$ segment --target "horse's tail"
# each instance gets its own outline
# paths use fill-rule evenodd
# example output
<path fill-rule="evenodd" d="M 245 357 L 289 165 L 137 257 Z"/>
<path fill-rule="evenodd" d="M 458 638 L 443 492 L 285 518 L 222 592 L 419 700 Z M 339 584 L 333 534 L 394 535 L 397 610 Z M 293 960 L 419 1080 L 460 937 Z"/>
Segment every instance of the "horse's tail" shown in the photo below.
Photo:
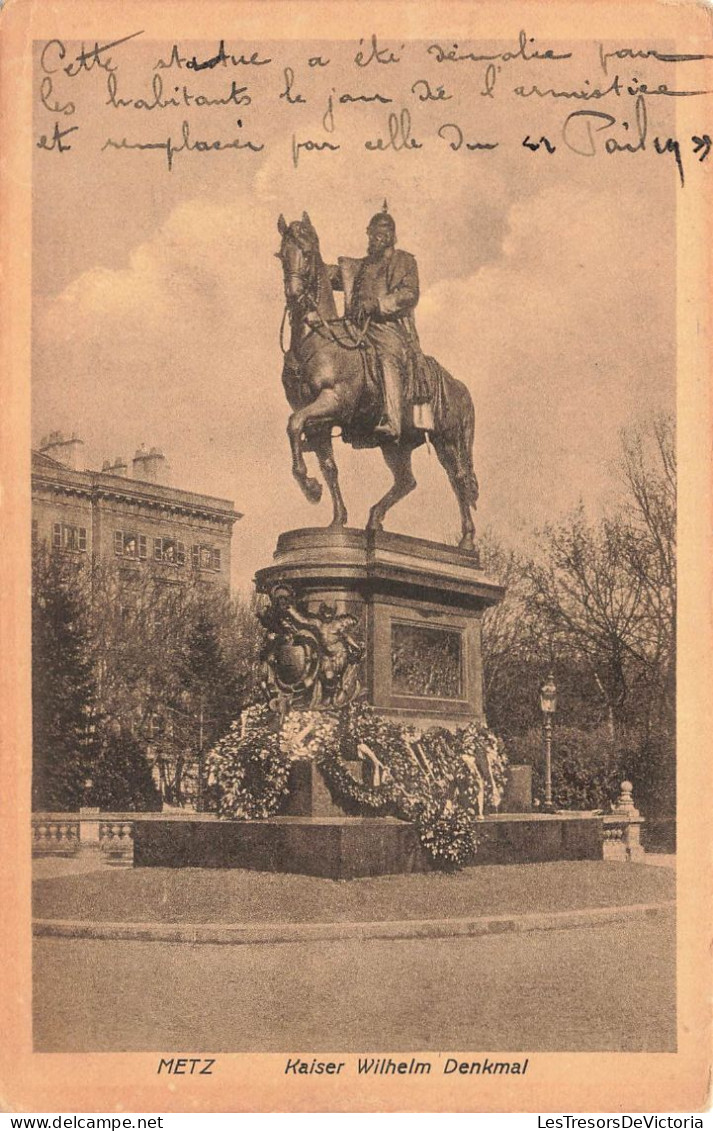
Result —
<path fill-rule="evenodd" d="M 435 433 L 450 447 L 453 456 L 455 477 L 463 483 L 467 501 L 472 508 L 476 507 L 479 494 L 479 487 L 473 464 L 473 448 L 475 429 L 475 413 L 471 395 L 464 383 L 455 378 L 442 366 L 432 358 L 427 358 L 433 391 Z"/>
<path fill-rule="evenodd" d="M 466 403 L 462 430 L 459 439 L 462 449 L 460 462 L 464 472 L 463 477 L 467 499 L 471 507 L 475 510 L 479 495 L 479 484 L 474 470 L 473 459 L 473 449 L 475 429 L 475 414 L 472 399 L 467 388 L 463 386 Z"/>

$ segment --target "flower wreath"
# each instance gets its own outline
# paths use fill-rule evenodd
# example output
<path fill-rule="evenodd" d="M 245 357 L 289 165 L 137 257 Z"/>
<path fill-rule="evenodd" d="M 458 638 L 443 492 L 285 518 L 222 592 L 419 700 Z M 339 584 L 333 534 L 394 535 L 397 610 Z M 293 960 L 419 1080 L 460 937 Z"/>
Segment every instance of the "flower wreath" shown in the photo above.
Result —
<path fill-rule="evenodd" d="M 236 819 L 264 819 L 277 813 L 289 792 L 288 785 L 290 761 L 282 749 L 280 735 L 268 708 L 261 705 L 248 708 L 211 751 L 207 759 L 208 784 L 218 784 L 218 807 L 221 816 Z"/>
<path fill-rule="evenodd" d="M 501 742 L 485 727 L 473 724 L 454 733 L 436 727 L 421 733 L 410 727 L 386 720 L 366 704 L 351 704 L 340 709 L 317 711 L 292 711 L 279 724 L 278 717 L 263 705 L 248 708 L 208 757 L 209 774 L 219 787 L 219 812 L 223 817 L 260 819 L 278 813 L 287 795 L 291 760 L 307 757 L 315 760 L 336 803 L 347 813 L 397 817 L 414 822 L 423 846 L 438 866 L 453 869 L 471 862 L 477 851 L 477 816 L 482 816 L 485 802 L 497 809 L 505 782 L 506 761 Z M 373 785 L 358 781 L 348 767 L 358 759 L 372 766 Z"/>

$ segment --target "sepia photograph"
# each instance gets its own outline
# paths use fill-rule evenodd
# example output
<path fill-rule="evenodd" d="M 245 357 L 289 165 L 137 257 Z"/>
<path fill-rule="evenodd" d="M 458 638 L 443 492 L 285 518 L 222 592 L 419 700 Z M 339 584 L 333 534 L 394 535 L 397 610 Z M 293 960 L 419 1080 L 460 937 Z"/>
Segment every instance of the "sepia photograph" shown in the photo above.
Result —
<path fill-rule="evenodd" d="M 11 523 L 24 542 L 3 610 L 17 670 L 2 692 L 22 840 L 9 905 L 20 934 L 22 1082 L 5 1104 L 28 1111 L 43 1088 L 57 1110 L 101 1109 L 99 1060 L 123 1109 L 232 1111 L 555 1110 L 554 1080 L 569 1110 L 702 1110 L 709 1066 L 709 966 L 699 964 L 710 910 L 707 735 L 710 507 L 710 169 L 713 41 L 704 9 L 651 4 L 639 22 L 605 5 L 458 5 L 258 5 L 60 5 L 50 14 L 25 1 L 0 12 L 4 112 L 18 98 L 15 180 L 3 179 L 19 222 L 4 235 L 3 265 L 23 264 L 8 344 Z M 638 1064 L 657 1065 L 646 1087 Z"/>

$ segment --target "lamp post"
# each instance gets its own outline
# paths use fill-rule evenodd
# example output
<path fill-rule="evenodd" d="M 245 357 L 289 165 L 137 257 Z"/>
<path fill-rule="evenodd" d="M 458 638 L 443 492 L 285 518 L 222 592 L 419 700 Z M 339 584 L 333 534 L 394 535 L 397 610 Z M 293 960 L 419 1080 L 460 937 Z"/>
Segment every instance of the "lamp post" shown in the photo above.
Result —
<path fill-rule="evenodd" d="M 91 805 L 94 782 L 91 776 L 87 776 L 83 784 L 82 797 L 80 803 L 80 813 L 85 813 L 98 812 L 98 808 Z"/>
<path fill-rule="evenodd" d="M 552 671 L 541 686 L 540 691 L 540 704 L 542 713 L 545 738 L 545 797 L 543 811 L 550 813 L 555 811 L 552 796 L 552 785 L 551 758 L 553 717 L 556 711 L 557 701 L 557 690 Z"/>
<path fill-rule="evenodd" d="M 216 722 L 216 718 L 205 714 L 205 691 L 201 689 L 199 695 L 198 712 L 171 707 L 162 708 L 197 724 L 198 760 L 198 774 L 196 804 L 196 811 L 203 812 L 205 788 L 205 748 L 206 729 L 208 725 Z M 183 692 L 182 702 L 186 706 L 190 706 L 190 696 L 189 692 Z"/>

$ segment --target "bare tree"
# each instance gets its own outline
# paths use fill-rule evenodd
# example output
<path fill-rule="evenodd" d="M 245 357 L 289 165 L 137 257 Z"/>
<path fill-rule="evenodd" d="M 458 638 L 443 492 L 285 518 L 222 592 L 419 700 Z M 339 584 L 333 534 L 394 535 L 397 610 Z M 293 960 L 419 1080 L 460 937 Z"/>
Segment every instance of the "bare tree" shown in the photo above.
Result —
<path fill-rule="evenodd" d="M 623 433 L 621 471 L 626 493 L 624 502 L 627 534 L 624 556 L 624 566 L 630 577 L 630 583 L 641 588 L 642 608 L 639 623 L 639 656 L 648 669 L 647 675 L 653 691 L 660 692 L 664 708 L 672 719 L 675 706 L 676 574 L 676 461 L 674 424 L 670 417 L 657 417 L 648 431 L 630 430 Z"/>
<path fill-rule="evenodd" d="M 629 542 L 629 533 L 618 519 L 606 519 L 597 525 L 589 524 L 581 507 L 560 525 L 547 527 L 541 534 L 542 562 L 531 562 L 526 570 L 530 584 L 529 602 L 531 613 L 547 627 L 556 650 L 574 652 L 589 669 L 605 705 L 610 736 L 614 737 L 617 717 L 626 700 L 630 685 L 630 661 L 639 659 L 639 623 L 642 611 L 643 583 L 624 568 L 624 555 Z"/>
<path fill-rule="evenodd" d="M 626 710 L 650 723 L 653 709 L 663 705 L 672 719 L 674 706 L 676 591 L 675 529 L 676 525 L 676 470 L 673 423 L 667 418 L 658 418 L 647 431 L 630 431 L 622 435 L 621 479 L 624 492 L 615 514 L 590 523 L 582 506 L 562 522 L 548 527 L 540 534 L 540 555 L 525 569 L 531 586 L 528 601 L 531 616 L 547 627 L 555 649 L 583 659 L 606 706 L 608 728 L 612 737 Z"/>
<path fill-rule="evenodd" d="M 490 530 L 480 538 L 481 565 L 488 575 L 506 588 L 505 600 L 485 611 L 482 622 L 483 642 L 484 693 L 487 697 L 503 673 L 504 669 L 523 645 L 523 617 L 525 606 L 522 584 L 524 573 L 523 563 L 515 551 L 504 547 Z"/>
<path fill-rule="evenodd" d="M 208 586 L 192 575 L 179 583 L 149 569 L 127 572 L 111 564 L 96 563 L 88 580 L 93 667 L 95 672 L 97 713 L 109 727 L 120 727 L 142 743 L 155 764 L 164 798 L 180 805 L 187 789 L 186 774 L 193 779 L 192 790 L 200 792 L 197 781 L 203 752 L 226 730 L 249 697 L 258 644 L 258 623 L 247 603 L 219 586 Z"/>
<path fill-rule="evenodd" d="M 540 618 L 533 616 L 529 600 L 528 559 L 502 543 L 493 531 L 486 531 L 480 538 L 481 564 L 487 575 L 505 587 L 506 591 L 503 601 L 485 611 L 482 623 L 483 689 L 489 723 L 500 733 L 511 734 L 532 725 L 539 683 L 545 673 L 543 669 L 551 659 L 547 626 Z"/>

